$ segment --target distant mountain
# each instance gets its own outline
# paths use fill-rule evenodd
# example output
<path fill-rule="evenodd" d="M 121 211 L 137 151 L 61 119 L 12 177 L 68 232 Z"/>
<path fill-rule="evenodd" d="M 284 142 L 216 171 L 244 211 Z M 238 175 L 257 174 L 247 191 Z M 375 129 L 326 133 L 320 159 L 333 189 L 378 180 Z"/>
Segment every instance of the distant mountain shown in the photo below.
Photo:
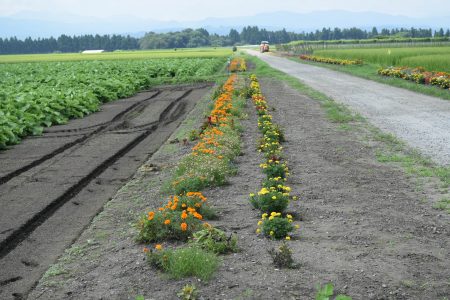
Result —
<path fill-rule="evenodd" d="M 34 38 L 41 37 L 58 36 L 62 34 L 74 35 L 85 34 L 129 34 L 138 37 L 149 31 L 162 32 L 173 31 L 185 28 L 204 28 L 212 33 L 227 34 L 232 27 L 239 30 L 248 25 L 257 26 L 271 30 L 286 28 L 287 30 L 299 32 L 320 29 L 324 27 L 338 27 L 343 28 L 354 27 L 369 29 L 375 26 L 379 28 L 412 27 L 417 27 L 437 29 L 441 27 L 446 28 L 450 27 L 450 17 L 416 18 L 404 16 L 400 16 L 371 12 L 352 12 L 335 10 L 306 13 L 278 12 L 264 13 L 246 17 L 218 18 L 209 18 L 202 20 L 189 22 L 173 21 L 160 21 L 148 19 L 141 19 L 129 16 L 117 16 L 110 18 L 81 17 L 74 15 L 48 15 L 48 13 L 25 12 L 8 17 L 0 17 L 0 37 L 8 37 L 15 36 L 19 38 L 24 38 L 30 36 Z"/>

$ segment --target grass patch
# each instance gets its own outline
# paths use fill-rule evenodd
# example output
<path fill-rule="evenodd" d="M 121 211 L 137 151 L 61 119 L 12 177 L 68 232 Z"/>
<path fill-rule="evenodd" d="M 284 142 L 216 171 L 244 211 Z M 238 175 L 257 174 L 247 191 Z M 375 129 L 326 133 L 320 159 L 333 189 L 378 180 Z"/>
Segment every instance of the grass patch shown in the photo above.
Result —
<path fill-rule="evenodd" d="M 449 215 L 450 213 L 450 198 L 443 198 L 433 205 L 433 208 L 446 211 Z"/>
<path fill-rule="evenodd" d="M 186 277 L 194 276 L 206 281 L 212 278 L 213 275 L 219 266 L 220 260 L 216 255 L 199 248 L 193 247 L 189 247 L 185 248 L 181 248 L 174 250 L 162 250 L 150 251 L 147 255 L 149 264 L 167 273 L 171 278 L 178 279 Z"/>
<path fill-rule="evenodd" d="M 447 90 L 441 89 L 434 86 L 419 84 L 399 78 L 387 77 L 378 75 L 377 70 L 382 66 L 378 64 L 371 64 L 365 63 L 362 65 L 352 65 L 344 66 L 327 64 L 301 60 L 299 57 L 291 57 L 288 59 L 301 63 L 322 67 L 352 75 L 366 79 L 393 86 L 410 90 L 419 93 L 440 98 L 446 100 L 450 100 L 450 92 Z"/>

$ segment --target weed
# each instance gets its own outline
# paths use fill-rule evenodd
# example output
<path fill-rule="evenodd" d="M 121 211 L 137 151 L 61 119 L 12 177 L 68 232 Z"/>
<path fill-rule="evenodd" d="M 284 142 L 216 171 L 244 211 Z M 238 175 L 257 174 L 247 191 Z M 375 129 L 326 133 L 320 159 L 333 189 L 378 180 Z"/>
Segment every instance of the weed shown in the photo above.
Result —
<path fill-rule="evenodd" d="M 194 129 L 195 130 L 191 130 L 189 133 L 188 139 L 191 141 L 194 141 L 198 139 L 199 137 L 199 133 L 198 131 Z"/>
<path fill-rule="evenodd" d="M 400 283 L 404 286 L 408 288 L 412 288 L 415 284 L 415 282 L 411 280 L 402 280 Z"/>
<path fill-rule="evenodd" d="M 194 233 L 191 242 L 192 244 L 210 252 L 218 254 L 223 254 L 237 252 L 238 249 L 237 244 L 237 239 L 236 235 L 232 234 L 228 235 L 224 232 L 209 225 L 205 224 L 205 229 L 199 231 Z"/>
<path fill-rule="evenodd" d="M 148 263 L 153 266 L 166 272 L 175 279 L 179 279 L 184 277 L 195 276 L 203 280 L 209 280 L 217 269 L 220 261 L 216 255 L 196 247 L 190 247 L 186 248 L 181 248 L 174 250 L 154 250 L 147 252 Z"/>
<path fill-rule="evenodd" d="M 280 246 L 277 251 L 273 248 L 268 251 L 273 260 L 273 262 L 276 267 L 283 268 L 295 268 L 294 260 L 292 256 L 292 251 L 284 241 Z"/>
<path fill-rule="evenodd" d="M 198 293 L 198 291 L 195 285 L 186 284 L 178 294 L 177 292 L 177 295 L 180 299 L 185 300 L 193 300 L 197 299 Z"/>
<path fill-rule="evenodd" d="M 441 199 L 433 205 L 433 208 L 446 211 L 446 212 L 450 214 L 450 198 L 443 198 Z"/>
<path fill-rule="evenodd" d="M 333 283 L 329 283 L 322 287 L 319 284 L 317 287 L 317 292 L 315 298 L 317 300 L 331 300 L 334 294 L 334 287 Z M 338 295 L 333 299 L 338 300 L 351 300 L 352 298 L 348 296 L 342 295 Z"/>

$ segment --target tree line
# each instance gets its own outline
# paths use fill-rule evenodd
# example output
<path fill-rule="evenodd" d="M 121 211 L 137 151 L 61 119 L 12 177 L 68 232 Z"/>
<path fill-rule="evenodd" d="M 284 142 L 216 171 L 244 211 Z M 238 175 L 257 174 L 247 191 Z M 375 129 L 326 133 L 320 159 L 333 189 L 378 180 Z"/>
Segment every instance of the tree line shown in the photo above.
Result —
<path fill-rule="evenodd" d="M 450 37 L 450 30 L 441 29 L 433 31 L 432 29 L 412 28 L 380 29 L 380 31 L 375 27 L 371 30 L 365 30 L 357 28 L 324 28 L 320 30 L 299 33 L 289 32 L 284 29 L 276 31 L 272 31 L 256 26 L 246 26 L 239 32 L 233 28 L 227 35 L 210 34 L 206 29 L 187 29 L 180 31 L 164 33 L 147 32 L 143 38 L 120 35 L 90 35 L 74 36 L 62 35 L 57 38 L 40 38 L 36 39 L 28 38 L 21 40 L 15 37 L 0 39 L 0 54 L 20 54 L 66 52 L 78 52 L 91 49 L 102 49 L 107 51 L 122 50 L 154 49 L 189 48 L 211 46 L 218 47 L 245 44 L 258 44 L 264 39 L 273 44 L 281 44 L 299 40 L 312 41 L 325 40 L 389 38 L 393 37 L 400 38 L 417 38 Z"/>

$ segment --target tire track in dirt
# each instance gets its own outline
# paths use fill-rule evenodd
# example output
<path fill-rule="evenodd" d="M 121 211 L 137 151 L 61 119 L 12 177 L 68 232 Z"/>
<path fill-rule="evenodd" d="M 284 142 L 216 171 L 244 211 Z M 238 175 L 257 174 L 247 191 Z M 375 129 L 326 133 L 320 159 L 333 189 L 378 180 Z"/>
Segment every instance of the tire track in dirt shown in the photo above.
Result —
<path fill-rule="evenodd" d="M 0 213 L 0 266 L 4 271 L 0 277 L 0 297 L 6 299 L 21 299 L 26 295 L 48 266 L 74 240 L 114 193 L 134 172 L 169 136 L 182 120 L 184 115 L 193 108 L 196 102 L 210 90 L 211 84 L 167 88 L 146 95 L 143 99 L 122 108 L 118 114 L 98 113 L 88 121 L 100 123 L 84 136 L 66 145 L 64 151 L 56 144 L 50 153 L 58 153 L 54 155 L 46 154 L 25 167 L 18 162 L 18 168 L 10 173 L 15 175 L 1 185 L 0 199 L 3 209 Z M 33 145 L 46 144 L 52 135 L 78 131 L 71 122 L 60 129 L 50 130 L 41 138 L 33 138 Z M 14 148 L 8 151 L 14 156 Z M 82 124 L 81 120 L 75 120 L 76 123 Z M 106 118 L 111 118 L 106 122 L 102 122 Z M 29 148 L 28 152 L 33 152 L 33 148 Z M 118 101 L 111 105 L 118 105 Z"/>

